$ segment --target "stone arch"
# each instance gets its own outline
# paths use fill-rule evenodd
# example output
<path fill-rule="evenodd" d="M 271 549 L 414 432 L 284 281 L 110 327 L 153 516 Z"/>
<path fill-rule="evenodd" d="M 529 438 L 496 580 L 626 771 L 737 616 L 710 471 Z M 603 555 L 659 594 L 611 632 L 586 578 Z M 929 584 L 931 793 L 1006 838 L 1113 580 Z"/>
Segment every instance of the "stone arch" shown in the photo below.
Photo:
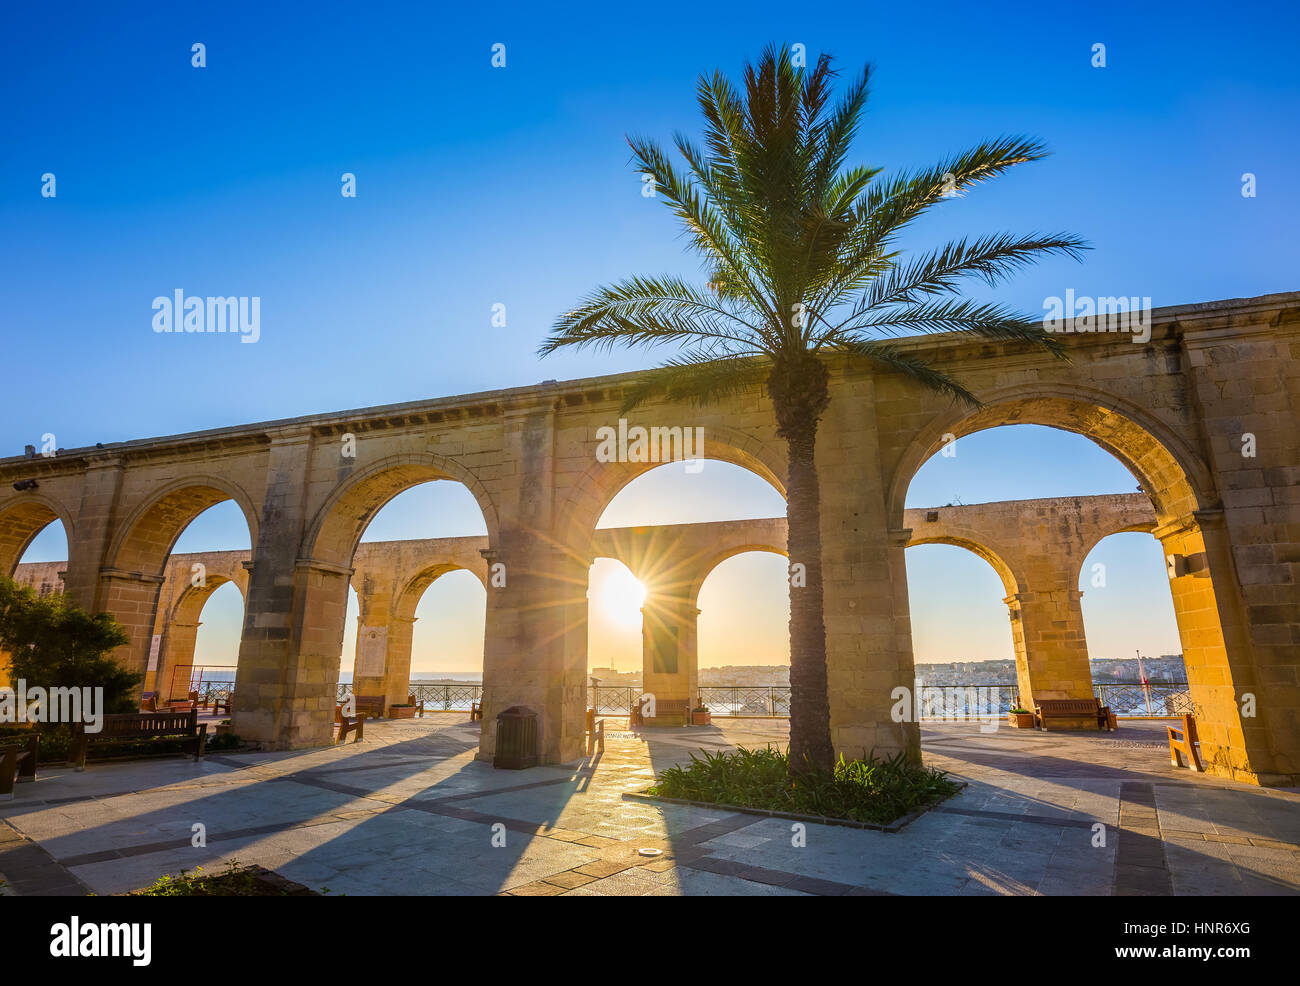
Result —
<path fill-rule="evenodd" d="M 934 414 L 904 451 L 895 468 L 889 485 L 887 508 L 891 527 L 902 528 L 905 498 L 912 479 L 923 464 L 942 447 L 945 433 L 958 437 L 1011 424 L 1038 424 L 1082 435 L 1112 454 L 1134 475 L 1151 498 L 1159 520 L 1165 522 L 1191 515 L 1191 511 L 1218 506 L 1218 497 L 1210 471 L 1203 460 L 1173 431 L 1151 414 L 1111 394 L 1083 386 L 1064 384 L 1033 384 L 1009 388 L 987 395 L 985 408 L 974 411 L 953 405 Z"/>
<path fill-rule="evenodd" d="M 228 480 L 207 474 L 192 474 L 150 492 L 120 523 L 107 551 L 108 564 L 99 571 L 98 608 L 112 613 L 128 634 L 129 642 L 117 651 L 117 659 L 128 669 L 147 677 L 161 590 L 165 582 L 168 559 L 179 536 L 197 516 L 218 503 L 234 500 L 243 514 L 253 547 L 257 544 L 257 513 L 247 492 Z"/>
<path fill-rule="evenodd" d="M 591 537 L 601 516 L 617 494 L 636 478 L 668 463 L 660 462 L 635 463 L 627 462 L 602 463 L 595 460 L 595 431 L 593 427 L 589 441 L 590 465 L 568 484 L 568 493 L 558 508 L 556 528 L 567 545 L 589 550 Z M 716 460 L 739 466 L 767 481 L 784 498 L 786 494 L 785 476 L 787 467 L 785 449 L 725 426 L 707 426 L 705 432 L 708 450 L 703 460 Z"/>
<path fill-rule="evenodd" d="M 1110 528 L 1099 528 L 1083 541 L 1081 546 L 1079 564 L 1079 572 L 1093 550 L 1104 540 L 1113 535 L 1123 533 L 1145 533 L 1154 535 L 1157 525 L 1153 522 L 1136 522 Z"/>
<path fill-rule="evenodd" d="M 717 567 L 730 558 L 749 552 L 760 552 L 788 556 L 786 546 L 755 542 L 728 546 L 719 550 L 704 560 L 688 585 L 686 597 L 691 606 L 697 606 L 699 593 L 704 583 Z"/>
<path fill-rule="evenodd" d="M 367 526 L 383 506 L 405 490 L 427 482 L 449 480 L 465 485 L 478 504 L 488 530 L 489 545 L 497 543 L 499 526 L 496 508 L 486 488 L 472 472 L 455 460 L 432 453 L 408 453 L 388 457 L 349 476 L 334 489 L 314 517 L 303 539 L 301 556 L 316 562 L 345 568 L 350 567 L 352 558 Z"/>
<path fill-rule="evenodd" d="M 950 529 L 949 533 L 943 535 L 927 536 L 910 539 L 907 544 L 908 548 L 928 544 L 944 544 L 962 548 L 976 555 L 986 562 L 994 569 L 1002 583 L 1008 597 L 1016 595 L 1025 581 L 1022 574 L 1016 572 L 1010 564 L 996 551 L 983 542 L 975 532 L 954 531 Z"/>
<path fill-rule="evenodd" d="M 236 484 L 216 476 L 196 474 L 166 485 L 141 501 L 118 527 L 107 554 L 110 569 L 152 576 L 161 574 L 174 544 L 189 524 L 208 508 L 232 499 L 239 506 L 249 530 L 250 544 L 255 551 L 258 539 L 258 515 L 248 494 Z"/>
<path fill-rule="evenodd" d="M 25 493 L 0 506 L 0 575 L 12 577 L 24 553 L 39 533 L 56 520 L 62 523 L 70 548 L 74 537 L 74 524 L 68 511 L 54 499 L 38 493 Z"/>
<path fill-rule="evenodd" d="M 425 592 L 441 577 L 451 572 L 464 570 L 472 572 L 486 588 L 486 581 L 482 572 L 454 562 L 447 561 L 432 563 L 410 578 L 398 590 L 393 613 L 396 618 L 413 620 L 416 609 Z"/>
<path fill-rule="evenodd" d="M 916 470 L 940 448 L 945 432 L 957 437 L 1008 424 L 1039 424 L 1083 435 L 1116 457 L 1129 469 L 1150 499 L 1156 518 L 1154 533 L 1167 556 L 1175 556 L 1177 576 L 1169 581 L 1204 754 L 1214 771 L 1230 776 L 1255 773 L 1248 756 L 1247 731 L 1263 732 L 1263 726 L 1242 720 L 1241 697 L 1257 688 L 1251 646 L 1215 481 L 1204 460 L 1174 430 L 1148 411 L 1111 394 L 1080 385 L 1034 383 L 1005 389 L 985 396 L 986 407 L 975 411 L 951 407 L 935 413 L 902 452 L 889 482 L 887 508 L 891 528 L 902 529 L 906 494 Z M 1049 668 L 1046 697 L 1074 697 L 1092 690 L 1080 615 L 1078 635 L 1053 649 L 1053 658 L 1037 661 L 1029 654 L 1027 666 Z M 1044 628 L 1039 641 L 1053 641 L 1048 599 L 1022 583 L 1018 609 L 1013 607 L 1013 623 L 1019 612 L 1024 629 L 1031 618 Z"/>
<path fill-rule="evenodd" d="M 198 629 L 202 612 L 214 593 L 224 585 L 233 583 L 240 594 L 247 612 L 247 586 L 245 580 L 215 573 L 206 576 L 203 585 L 186 584 L 162 619 L 159 668 L 155 678 L 156 691 L 164 688 L 171 678 L 171 670 L 180 665 L 194 663 Z M 183 698 L 183 695 L 172 694 L 164 697 Z M 238 651 L 236 646 L 236 665 Z"/>

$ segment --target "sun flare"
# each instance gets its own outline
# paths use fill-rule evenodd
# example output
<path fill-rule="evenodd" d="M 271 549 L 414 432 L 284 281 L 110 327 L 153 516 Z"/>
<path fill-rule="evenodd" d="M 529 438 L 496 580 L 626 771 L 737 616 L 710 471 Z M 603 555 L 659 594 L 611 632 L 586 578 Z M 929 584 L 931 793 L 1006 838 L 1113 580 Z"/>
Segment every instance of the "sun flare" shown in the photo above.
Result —
<path fill-rule="evenodd" d="M 627 569 L 620 567 L 606 575 L 599 587 L 599 600 L 602 611 L 610 621 L 624 627 L 640 627 L 642 618 L 641 608 L 644 603 L 646 592 L 645 587 Z"/>

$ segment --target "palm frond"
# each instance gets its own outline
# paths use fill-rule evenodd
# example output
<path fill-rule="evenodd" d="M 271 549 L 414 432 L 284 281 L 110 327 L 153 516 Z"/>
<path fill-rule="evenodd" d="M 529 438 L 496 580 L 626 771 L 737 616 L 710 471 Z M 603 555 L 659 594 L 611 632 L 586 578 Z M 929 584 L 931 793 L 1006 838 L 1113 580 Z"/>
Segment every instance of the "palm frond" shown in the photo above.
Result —
<path fill-rule="evenodd" d="M 845 328 L 847 332 L 883 331 L 894 336 L 903 331 L 925 333 L 962 332 L 993 340 L 1023 342 L 1041 346 L 1062 359 L 1066 356 L 1064 348 L 1056 337 L 1046 331 L 1041 320 L 1017 312 L 1005 306 L 964 299 L 946 299 L 941 301 L 926 301 L 904 306 L 888 312 L 867 312 L 861 321 Z"/>
<path fill-rule="evenodd" d="M 685 353 L 652 370 L 625 392 L 621 413 L 627 413 L 652 396 L 661 395 L 672 401 L 689 401 L 697 405 L 711 403 L 762 382 L 770 371 L 770 361 L 762 357 L 732 357 L 720 359 L 705 349 Z"/>
<path fill-rule="evenodd" d="M 856 358 L 864 359 L 902 373 L 928 389 L 943 394 L 974 409 L 978 409 L 984 406 L 975 395 L 948 374 L 936 369 L 919 357 L 901 350 L 892 344 L 868 339 L 845 338 L 838 340 L 834 348 Z"/>
<path fill-rule="evenodd" d="M 756 348 L 763 334 L 724 300 L 704 293 L 679 278 L 665 276 L 656 278 L 636 277 L 599 288 L 577 308 L 560 316 L 554 324 L 552 333 L 539 348 L 539 355 L 544 356 L 562 347 L 608 349 L 620 344 L 636 347 L 646 347 L 671 342 L 726 344 L 741 348 Z"/>

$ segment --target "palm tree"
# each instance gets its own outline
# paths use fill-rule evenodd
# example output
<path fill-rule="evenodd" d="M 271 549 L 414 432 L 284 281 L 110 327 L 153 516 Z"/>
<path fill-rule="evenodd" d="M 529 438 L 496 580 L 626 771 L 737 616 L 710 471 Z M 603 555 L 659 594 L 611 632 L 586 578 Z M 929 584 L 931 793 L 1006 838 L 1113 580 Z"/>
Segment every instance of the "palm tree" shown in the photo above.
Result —
<path fill-rule="evenodd" d="M 627 393 L 625 412 L 654 394 L 703 402 L 764 382 L 788 451 L 787 504 L 789 558 L 804 565 L 805 586 L 791 592 L 790 640 L 791 680 L 790 764 L 792 772 L 832 769 L 821 563 L 819 484 L 814 458 L 818 422 L 829 403 L 827 357 L 835 354 L 908 376 L 938 394 L 977 407 L 980 401 L 957 380 L 887 341 L 888 336 L 953 331 L 1041 346 L 1064 358 L 1060 345 L 1037 320 L 998 305 L 956 297 L 961 280 L 972 275 L 991 285 L 1047 253 L 1079 257 L 1085 242 L 1070 234 L 995 235 L 958 240 L 904 262 L 895 240 L 910 223 L 932 206 L 1020 163 L 1045 157 L 1045 146 L 1032 139 L 1002 136 L 927 169 L 878 179 L 881 168 L 844 164 L 866 105 L 872 68 L 868 64 L 831 109 L 832 59 L 823 54 L 813 69 L 794 66 L 788 49 L 768 46 L 757 65 L 745 65 L 743 99 L 720 72 L 698 80 L 698 98 L 705 120 L 704 148 L 678 133 L 673 142 L 687 165 L 683 172 L 653 140 L 629 138 L 634 160 L 681 222 L 691 245 L 704 259 L 708 285 L 700 288 L 676 276 L 634 277 L 597 289 L 574 310 L 559 317 L 539 352 L 543 356 L 563 347 L 675 346 L 676 354 Z"/>

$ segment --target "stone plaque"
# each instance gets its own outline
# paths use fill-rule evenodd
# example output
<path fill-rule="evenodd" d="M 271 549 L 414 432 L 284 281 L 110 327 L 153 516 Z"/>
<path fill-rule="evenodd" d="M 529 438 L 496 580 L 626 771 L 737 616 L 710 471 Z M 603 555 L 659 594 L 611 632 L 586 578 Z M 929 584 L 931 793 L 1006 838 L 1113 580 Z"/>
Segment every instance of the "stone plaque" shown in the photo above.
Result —
<path fill-rule="evenodd" d="M 387 627 L 362 627 L 358 636 L 358 649 L 354 671 L 354 677 L 382 677 L 385 671 L 386 657 Z"/>

